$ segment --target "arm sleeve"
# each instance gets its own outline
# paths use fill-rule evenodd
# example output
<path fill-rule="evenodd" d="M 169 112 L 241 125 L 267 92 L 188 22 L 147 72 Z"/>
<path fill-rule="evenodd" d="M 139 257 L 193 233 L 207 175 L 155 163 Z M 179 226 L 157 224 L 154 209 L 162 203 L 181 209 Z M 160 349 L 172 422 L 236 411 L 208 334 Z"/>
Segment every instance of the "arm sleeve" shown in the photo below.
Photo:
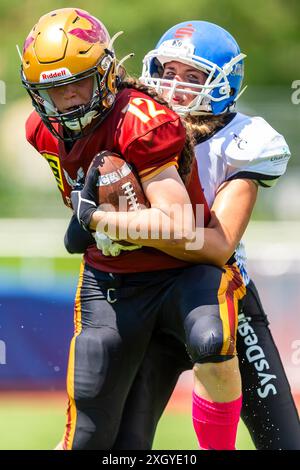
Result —
<path fill-rule="evenodd" d="M 72 254 L 77 253 L 84 253 L 89 246 L 96 243 L 93 236 L 88 232 L 83 229 L 80 225 L 75 214 L 73 214 L 65 234 L 64 239 L 64 244 L 67 251 Z"/>
<path fill-rule="evenodd" d="M 28 118 L 25 124 L 25 132 L 27 141 L 34 147 L 37 149 L 36 141 L 36 137 L 41 123 L 41 119 L 35 111 L 33 111 Z"/>

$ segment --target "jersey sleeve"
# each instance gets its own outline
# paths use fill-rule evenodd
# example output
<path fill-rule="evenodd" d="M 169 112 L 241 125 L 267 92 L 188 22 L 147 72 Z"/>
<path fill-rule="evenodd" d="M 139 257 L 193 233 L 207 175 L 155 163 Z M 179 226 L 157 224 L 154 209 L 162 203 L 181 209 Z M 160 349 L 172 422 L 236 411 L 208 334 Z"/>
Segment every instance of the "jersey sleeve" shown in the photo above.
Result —
<path fill-rule="evenodd" d="M 25 125 L 25 132 L 27 141 L 34 147 L 37 149 L 37 147 L 36 138 L 41 124 L 41 120 L 37 113 L 33 111 L 28 118 Z"/>
<path fill-rule="evenodd" d="M 165 122 L 135 140 L 127 147 L 126 158 L 128 162 L 134 165 L 142 182 L 146 181 L 171 166 L 178 168 L 178 161 L 185 142 L 185 130 L 179 118 L 176 120 Z"/>
<path fill-rule="evenodd" d="M 257 117 L 253 118 L 246 118 L 249 120 L 239 124 L 240 127 L 231 131 L 231 135 L 228 144 L 224 143 L 225 147 L 225 155 L 227 166 L 227 171 L 226 180 L 245 178 L 255 180 L 261 187 L 270 187 L 274 185 L 280 176 L 284 174 L 290 157 L 290 150 L 283 136 L 278 133 L 262 118 Z"/>

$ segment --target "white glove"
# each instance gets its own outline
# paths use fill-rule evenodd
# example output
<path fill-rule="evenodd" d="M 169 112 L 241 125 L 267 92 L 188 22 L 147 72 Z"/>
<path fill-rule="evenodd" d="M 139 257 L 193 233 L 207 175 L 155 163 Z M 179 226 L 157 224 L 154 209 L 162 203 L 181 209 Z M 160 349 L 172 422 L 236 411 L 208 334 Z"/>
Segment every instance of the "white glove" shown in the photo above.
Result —
<path fill-rule="evenodd" d="M 141 245 L 137 245 L 133 244 L 123 245 L 119 243 L 117 242 L 119 241 L 114 241 L 104 234 L 100 232 L 96 232 L 93 234 L 97 245 L 97 248 L 101 251 L 104 256 L 111 256 L 115 257 L 119 255 L 121 251 L 131 251 L 142 248 L 141 247 Z"/>

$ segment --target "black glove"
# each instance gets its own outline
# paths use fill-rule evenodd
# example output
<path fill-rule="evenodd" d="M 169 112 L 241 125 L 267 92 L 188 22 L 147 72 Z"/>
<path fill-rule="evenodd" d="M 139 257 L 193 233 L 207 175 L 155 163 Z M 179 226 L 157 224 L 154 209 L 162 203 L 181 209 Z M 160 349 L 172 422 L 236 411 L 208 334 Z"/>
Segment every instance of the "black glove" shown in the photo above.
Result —
<path fill-rule="evenodd" d="M 74 212 L 81 226 L 86 230 L 91 232 L 92 231 L 89 227 L 93 213 L 96 211 L 99 204 L 98 197 L 97 183 L 99 179 L 100 174 L 98 168 L 91 168 L 88 173 L 85 180 L 84 186 L 79 182 L 71 193 L 71 199 Z"/>

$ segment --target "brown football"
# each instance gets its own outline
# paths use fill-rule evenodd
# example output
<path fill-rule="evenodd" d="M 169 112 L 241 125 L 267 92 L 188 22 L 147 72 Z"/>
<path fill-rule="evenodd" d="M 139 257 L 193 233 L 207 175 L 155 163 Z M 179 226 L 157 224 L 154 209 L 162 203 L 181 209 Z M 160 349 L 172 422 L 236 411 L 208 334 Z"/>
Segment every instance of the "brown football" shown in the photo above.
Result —
<path fill-rule="evenodd" d="M 129 164 L 118 154 L 108 151 L 103 151 L 95 155 L 90 167 L 98 167 L 100 174 L 98 185 L 98 192 L 99 196 L 98 200 L 101 210 L 130 211 L 145 209 L 150 206 L 146 198 L 141 185 L 135 173 Z"/>

